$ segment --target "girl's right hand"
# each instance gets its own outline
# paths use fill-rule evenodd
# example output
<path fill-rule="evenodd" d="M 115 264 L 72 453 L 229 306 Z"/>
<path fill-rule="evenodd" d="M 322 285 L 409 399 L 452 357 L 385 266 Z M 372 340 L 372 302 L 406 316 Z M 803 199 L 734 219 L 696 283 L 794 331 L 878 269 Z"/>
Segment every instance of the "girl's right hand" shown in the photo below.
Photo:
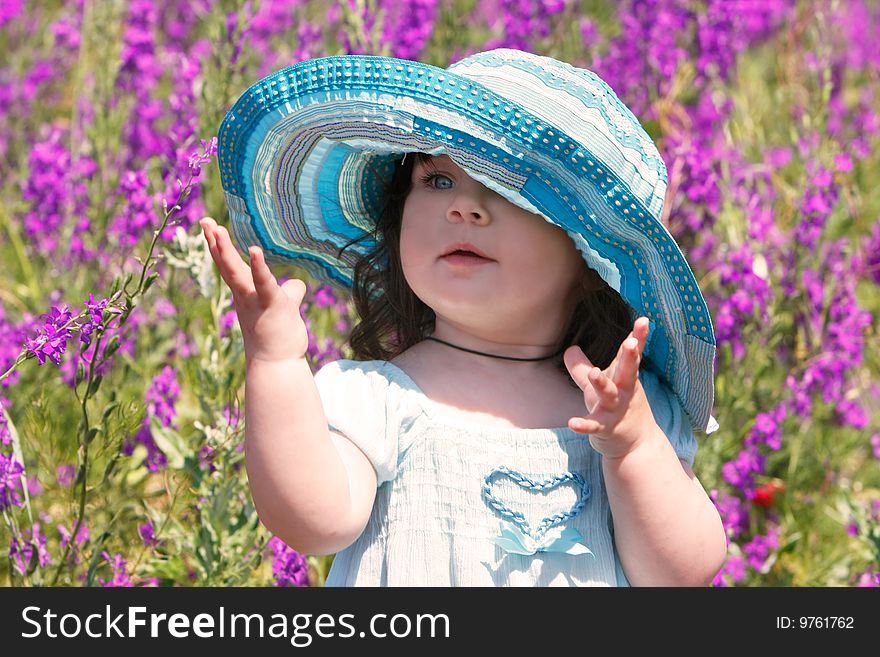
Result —
<path fill-rule="evenodd" d="M 238 320 L 243 335 L 246 360 L 278 361 L 305 357 L 308 347 L 308 333 L 300 312 L 300 306 L 306 291 L 306 284 L 300 279 L 291 279 L 280 286 L 266 264 L 262 250 L 256 246 L 249 247 L 250 267 L 243 262 L 232 242 L 228 231 L 208 216 L 200 221 L 211 254 L 220 271 L 222 277 L 232 291 Z"/>

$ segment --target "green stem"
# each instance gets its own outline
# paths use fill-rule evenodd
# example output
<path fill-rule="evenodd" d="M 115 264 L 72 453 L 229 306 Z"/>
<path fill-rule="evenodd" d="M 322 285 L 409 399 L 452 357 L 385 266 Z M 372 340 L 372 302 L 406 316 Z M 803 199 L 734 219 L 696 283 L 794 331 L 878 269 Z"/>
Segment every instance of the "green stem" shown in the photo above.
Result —
<path fill-rule="evenodd" d="M 79 498 L 79 507 L 77 520 L 72 530 L 71 535 L 50 586 L 55 586 L 61 573 L 67 564 L 67 559 L 83 521 L 87 494 L 87 490 L 89 459 L 89 440 L 88 436 L 90 427 L 87 404 L 92 392 L 92 384 L 95 374 L 95 363 L 98 355 L 103 334 L 95 341 L 95 348 L 89 366 L 89 372 L 86 382 L 86 389 L 80 402 L 83 416 L 81 423 L 82 429 L 82 436 L 80 447 L 82 462 L 80 466 L 81 478 L 81 488 Z"/>

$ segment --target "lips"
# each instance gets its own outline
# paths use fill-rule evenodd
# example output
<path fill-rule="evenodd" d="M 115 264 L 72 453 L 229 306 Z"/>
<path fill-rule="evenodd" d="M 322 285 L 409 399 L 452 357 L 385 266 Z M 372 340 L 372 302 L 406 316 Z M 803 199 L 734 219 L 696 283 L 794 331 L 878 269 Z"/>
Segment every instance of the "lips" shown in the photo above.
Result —
<path fill-rule="evenodd" d="M 472 252 L 460 250 L 455 251 L 443 257 L 459 256 L 466 257 L 471 257 L 477 259 L 484 260 L 488 260 Z"/>
<path fill-rule="evenodd" d="M 477 247 L 469 243 L 457 243 L 449 246 L 445 251 L 443 257 L 468 257 L 483 260 L 493 261 L 493 259 L 489 257 Z"/>
<path fill-rule="evenodd" d="M 481 257 L 471 253 L 465 254 L 459 251 L 446 255 L 441 258 L 445 263 L 452 267 L 465 269 L 476 268 L 494 263 L 495 261 L 487 258 Z"/>

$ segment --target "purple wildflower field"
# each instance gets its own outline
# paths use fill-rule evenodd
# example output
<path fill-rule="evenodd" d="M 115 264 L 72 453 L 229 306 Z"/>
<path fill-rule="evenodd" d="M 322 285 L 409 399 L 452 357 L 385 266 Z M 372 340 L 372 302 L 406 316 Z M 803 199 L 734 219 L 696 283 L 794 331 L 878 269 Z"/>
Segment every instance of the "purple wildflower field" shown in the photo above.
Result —
<path fill-rule="evenodd" d="M 610 84 L 657 142 L 670 173 L 664 220 L 696 272 L 710 308 L 718 344 L 715 415 L 722 429 L 701 441 L 694 468 L 721 513 L 729 538 L 728 558 L 714 586 L 880 586 L 880 352 L 877 331 L 880 308 L 880 190 L 871 175 L 880 168 L 880 6 L 871 0 L 376 0 L 363 1 L 135 0 L 125 3 L 2 0 L 0 12 L 0 264 L 0 550 L 5 556 L 0 583 L 9 586 L 322 586 L 332 558 L 297 554 L 260 524 L 248 490 L 244 466 L 244 352 L 230 292 L 217 274 L 197 221 L 205 215 L 229 225 L 216 165 L 216 134 L 227 109 L 252 82 L 279 68 L 313 56 L 352 53 L 392 55 L 444 66 L 477 51 L 498 47 L 524 48 L 594 70 Z M 304 305 L 312 370 L 349 355 L 346 340 L 355 319 L 352 303 L 293 266 L 274 274 L 307 280 Z"/>

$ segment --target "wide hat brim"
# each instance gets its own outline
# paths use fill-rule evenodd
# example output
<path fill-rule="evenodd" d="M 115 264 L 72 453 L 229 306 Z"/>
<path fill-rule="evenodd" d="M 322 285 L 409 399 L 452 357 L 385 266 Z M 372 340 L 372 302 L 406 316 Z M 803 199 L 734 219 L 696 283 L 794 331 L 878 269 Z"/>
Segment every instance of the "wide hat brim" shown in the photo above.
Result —
<path fill-rule="evenodd" d="M 244 253 L 250 245 L 260 245 L 269 262 L 294 262 L 318 280 L 350 291 L 354 263 L 377 245 L 372 237 L 382 206 L 382 188 L 404 152 L 446 154 L 469 175 L 513 203 L 564 229 L 592 268 L 622 296 L 636 316 L 647 316 L 651 323 L 643 363 L 665 381 L 677 396 L 695 431 L 713 432 L 718 426 L 713 417 L 715 337 L 708 309 L 690 266 L 660 219 L 667 182 L 666 166 L 644 128 L 608 86 L 592 72 L 518 50 L 500 49 L 473 55 L 445 69 L 406 60 L 366 55 L 338 56 L 307 60 L 277 71 L 249 87 L 223 119 L 218 138 L 218 160 L 235 243 Z M 341 246 L 363 237 L 340 254 Z"/>

